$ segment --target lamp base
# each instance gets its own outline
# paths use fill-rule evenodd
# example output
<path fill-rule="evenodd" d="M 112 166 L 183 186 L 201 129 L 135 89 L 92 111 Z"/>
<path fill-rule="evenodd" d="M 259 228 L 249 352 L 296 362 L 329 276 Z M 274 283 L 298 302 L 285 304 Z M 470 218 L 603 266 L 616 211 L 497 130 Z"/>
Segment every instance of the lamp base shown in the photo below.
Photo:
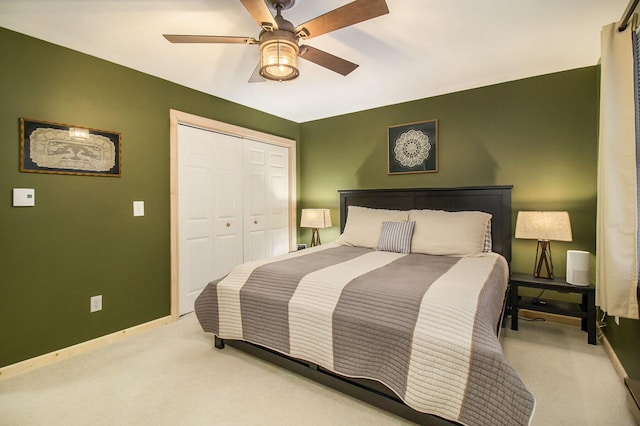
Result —
<path fill-rule="evenodd" d="M 319 233 L 319 229 L 317 228 L 312 228 L 312 239 L 311 237 L 310 247 L 312 247 L 317 246 L 321 244 L 320 239 Z"/>
<path fill-rule="evenodd" d="M 536 253 L 536 263 L 535 263 L 533 276 L 536 278 L 554 279 L 554 275 L 551 251 L 550 241 L 546 240 L 538 240 L 537 248 Z M 542 276 L 541 272 L 543 265 L 543 263 L 546 271 L 546 276 Z"/>

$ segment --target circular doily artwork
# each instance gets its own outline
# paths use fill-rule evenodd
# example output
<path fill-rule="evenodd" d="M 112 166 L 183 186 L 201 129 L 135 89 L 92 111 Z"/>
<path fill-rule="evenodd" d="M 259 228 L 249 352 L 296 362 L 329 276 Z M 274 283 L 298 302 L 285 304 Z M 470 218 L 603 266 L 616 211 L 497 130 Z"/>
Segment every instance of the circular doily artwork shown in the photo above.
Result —
<path fill-rule="evenodd" d="M 397 161 L 404 167 L 413 168 L 425 162 L 429 157 L 432 146 L 429 136 L 420 130 L 410 129 L 399 136 L 395 141 L 395 146 L 393 150 L 395 159 Z"/>

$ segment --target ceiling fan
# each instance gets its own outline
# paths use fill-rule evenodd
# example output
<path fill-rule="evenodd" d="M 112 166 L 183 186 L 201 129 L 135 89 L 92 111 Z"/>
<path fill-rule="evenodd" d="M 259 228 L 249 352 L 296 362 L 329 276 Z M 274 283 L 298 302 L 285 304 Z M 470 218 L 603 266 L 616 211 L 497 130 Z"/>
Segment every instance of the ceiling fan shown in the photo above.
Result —
<path fill-rule="evenodd" d="M 229 36 L 189 35 L 179 35 L 163 34 L 165 38 L 172 43 L 214 43 L 259 44 L 260 50 L 260 61 L 248 82 L 260 82 L 265 80 L 284 81 L 298 77 L 297 56 L 345 76 L 356 69 L 359 65 L 307 45 L 299 45 L 300 38 L 304 40 L 368 20 L 389 13 L 385 0 L 356 0 L 296 27 L 282 17 L 281 12 L 294 6 L 295 0 L 240 0 L 262 29 L 258 38 Z M 276 11 L 276 16 L 272 15 L 267 3 Z"/>

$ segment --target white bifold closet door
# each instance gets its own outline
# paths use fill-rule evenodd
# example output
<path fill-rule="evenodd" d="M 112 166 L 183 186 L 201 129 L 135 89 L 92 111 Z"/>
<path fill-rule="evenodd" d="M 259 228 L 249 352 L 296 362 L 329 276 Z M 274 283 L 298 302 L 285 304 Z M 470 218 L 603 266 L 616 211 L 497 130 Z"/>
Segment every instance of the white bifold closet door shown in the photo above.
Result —
<path fill-rule="evenodd" d="M 289 203 L 288 192 L 288 152 L 286 148 L 248 140 L 244 140 L 244 215 L 246 227 L 244 231 L 244 262 L 262 259 L 289 252 L 289 224 L 288 207 Z"/>
<path fill-rule="evenodd" d="M 187 126 L 178 125 L 178 143 L 179 285 L 179 315 L 193 311 L 194 300 L 209 282 L 223 276 L 240 263 L 262 259 L 284 253 L 289 250 L 288 181 L 288 152 L 286 148 Z"/>

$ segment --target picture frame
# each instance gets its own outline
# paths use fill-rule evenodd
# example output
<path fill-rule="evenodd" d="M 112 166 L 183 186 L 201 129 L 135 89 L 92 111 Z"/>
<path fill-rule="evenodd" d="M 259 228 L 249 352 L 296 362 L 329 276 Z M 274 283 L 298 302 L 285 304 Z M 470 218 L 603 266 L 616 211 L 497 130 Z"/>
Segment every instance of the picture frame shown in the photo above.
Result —
<path fill-rule="evenodd" d="M 404 124 L 388 127 L 388 175 L 419 173 L 431 173 L 438 172 L 438 119 L 434 119 L 426 121 Z"/>
<path fill-rule="evenodd" d="M 20 172 L 42 173 L 93 176 L 121 177 L 121 137 L 119 133 L 39 120 L 20 118 Z"/>

